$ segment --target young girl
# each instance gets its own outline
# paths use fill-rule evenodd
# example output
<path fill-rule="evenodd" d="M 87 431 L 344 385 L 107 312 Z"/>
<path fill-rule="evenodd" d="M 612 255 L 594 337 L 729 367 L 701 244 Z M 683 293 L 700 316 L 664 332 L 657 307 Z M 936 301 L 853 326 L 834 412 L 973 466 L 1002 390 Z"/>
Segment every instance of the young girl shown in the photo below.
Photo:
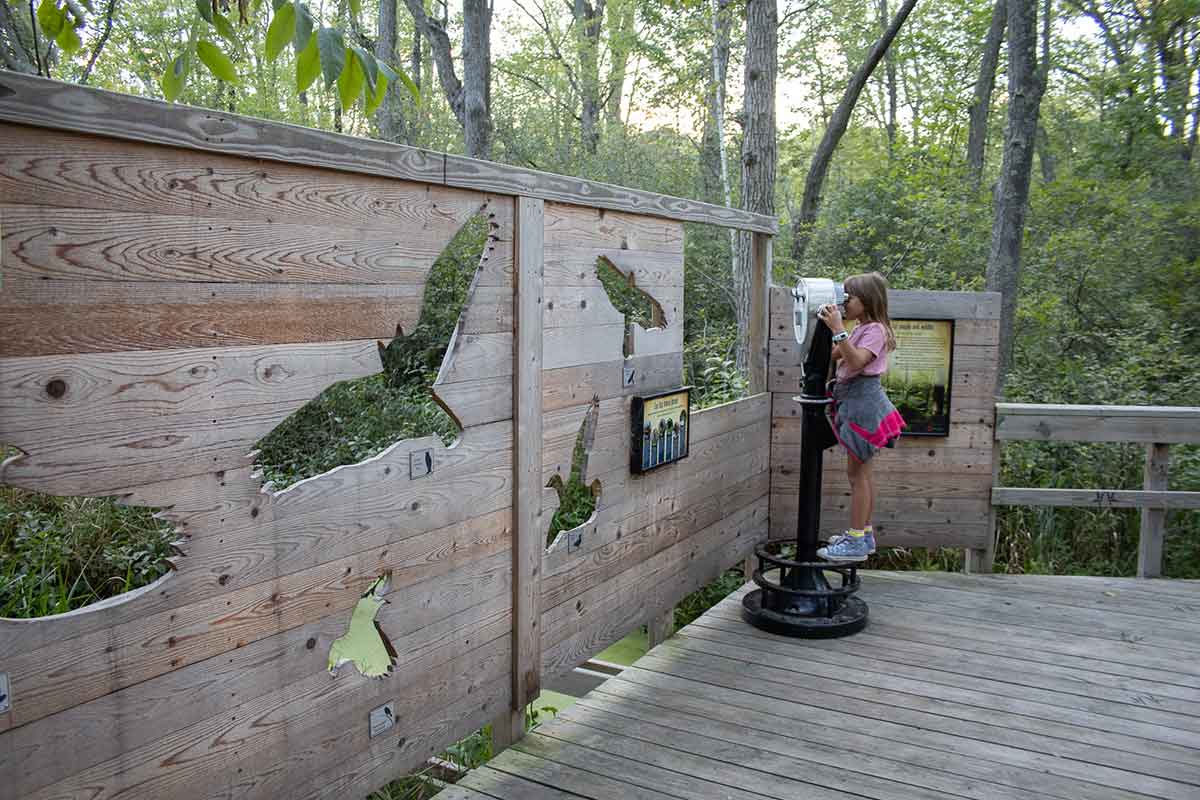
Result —
<path fill-rule="evenodd" d="M 817 314 L 833 333 L 832 357 L 837 365 L 830 419 L 835 435 L 848 454 L 847 472 L 851 488 L 851 527 L 845 534 L 832 537 L 827 547 L 818 549 L 819 557 L 836 561 L 863 561 L 876 549 L 871 523 L 875 493 L 871 460 L 880 447 L 890 446 L 906 424 L 883 390 L 879 377 L 888 369 L 888 353 L 896 348 L 888 314 L 886 279 L 877 272 L 849 277 L 844 284 L 846 296 L 844 315 L 836 305 L 825 305 Z M 859 322 L 852 333 L 846 333 L 842 318 Z"/>

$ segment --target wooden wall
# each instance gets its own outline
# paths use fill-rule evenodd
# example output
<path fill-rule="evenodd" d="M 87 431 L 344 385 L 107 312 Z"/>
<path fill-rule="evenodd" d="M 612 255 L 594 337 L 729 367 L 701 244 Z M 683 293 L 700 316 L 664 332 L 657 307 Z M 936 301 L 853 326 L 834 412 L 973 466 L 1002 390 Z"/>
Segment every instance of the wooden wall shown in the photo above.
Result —
<path fill-rule="evenodd" d="M 26 453 L 4 466 L 4 483 L 58 495 L 119 496 L 130 504 L 161 508 L 181 536 L 176 569 L 157 584 L 105 605 L 42 620 L 0 622 L 0 667 L 12 680 L 12 710 L 0 717 L 0 792 L 7 797 L 307 797 L 331 785 L 362 792 L 472 731 L 509 704 L 512 465 L 512 198 L 5 124 L 0 125 L 3 292 L 0 296 L 0 440 Z M 251 471 L 253 444 L 329 384 L 381 370 L 376 342 L 416 323 L 428 268 L 461 226 L 476 213 L 491 219 L 493 233 L 436 389 L 465 430 L 451 449 L 431 438 L 400 443 L 373 459 L 312 478 L 282 492 L 262 487 Z M 377 618 L 400 657 L 392 677 L 371 681 L 346 665 L 332 678 L 325 669 L 331 641 L 346 632 L 351 610 L 364 590 L 385 571 L 393 575 L 389 601 Z M 386 701 L 396 702 L 397 733 L 369 740 L 367 712 Z M 410 480 L 409 451 L 434 448 L 435 474 Z M 459 400 L 475 395 L 496 400 L 486 406 Z"/>
<path fill-rule="evenodd" d="M 681 223 L 549 203 L 545 214 L 544 417 L 543 479 L 570 478 L 572 452 L 583 421 L 594 408 L 595 420 L 584 483 L 599 482 L 595 516 L 575 531 L 561 533 L 544 554 L 542 577 L 542 669 L 546 678 L 567 672 L 739 561 L 767 536 L 769 439 L 768 396 L 764 394 L 692 414 L 689 457 L 641 476 L 629 473 L 630 397 L 681 386 L 683 337 L 683 231 Z M 625 319 L 613 306 L 595 273 L 598 259 L 605 258 L 662 306 L 667 326 L 647 331 L 634 325 L 630 358 L 622 359 Z M 634 369 L 631 386 L 622 386 L 625 367 Z"/>
<path fill-rule="evenodd" d="M 895 291 L 889 292 L 890 315 L 898 319 L 954 319 L 954 338 L 950 436 L 946 437 L 902 436 L 895 448 L 882 450 L 876 458 L 877 497 L 874 525 L 881 546 L 960 547 L 986 551 L 990 537 L 990 494 L 993 478 L 994 386 L 999 355 L 999 294 L 993 293 Z M 794 539 L 796 535 L 802 408 L 791 398 L 799 393 L 800 357 L 794 338 L 790 288 L 772 287 L 768 382 L 772 394 L 771 511 L 771 539 Z M 844 452 L 837 446 L 825 452 L 821 523 L 822 537 L 841 531 L 848 525 L 849 493 Z"/>
<path fill-rule="evenodd" d="M 690 457 L 642 478 L 628 475 L 629 395 L 676 386 L 682 381 L 683 219 L 724 220 L 704 205 L 512 169 L 516 188 L 547 197 L 575 196 L 575 205 L 441 185 L 492 165 L 4 74 L 0 80 L 0 441 L 23 451 L 4 465 L 0 483 L 57 495 L 116 496 L 128 504 L 158 509 L 180 534 L 176 569 L 155 584 L 69 614 L 33 620 L 0 620 L 0 670 L 11 678 L 11 709 L 0 717 L 0 798 L 297 798 L 362 796 L 537 693 L 538 674 L 521 681 L 522 658 L 532 657 L 546 676 L 568 670 L 743 558 L 767 533 L 769 397 L 765 394 L 693 415 Z M 380 371 L 377 342 L 418 321 L 428 269 L 461 226 L 477 213 L 490 219 L 492 234 L 433 391 L 464 430 L 451 448 L 431 438 L 398 442 L 379 456 L 282 488 L 261 485 L 253 470 L 253 444 L 331 384 Z M 363 591 L 386 572 L 392 586 L 377 621 L 399 655 L 393 675 L 367 680 L 350 664 L 329 676 L 326 658 Z M 587 479 L 602 487 L 597 512 L 571 549 L 564 539 L 542 552 L 554 501 L 545 485 L 555 474 L 567 478 L 579 425 L 596 410 Z M 632 332 L 632 357 L 623 358 L 624 323 L 594 274 L 600 255 L 634 278 L 667 312 L 665 330 Z M 397 727 L 369 739 L 368 710 L 395 702 Z M 410 452 L 433 448 L 434 474 L 410 479 Z M 657 217 L 587 207 L 590 193 L 600 205 L 653 209 Z M 753 230 L 773 230 L 774 220 L 754 217 Z M 504 181 L 483 174 L 477 187 Z"/>

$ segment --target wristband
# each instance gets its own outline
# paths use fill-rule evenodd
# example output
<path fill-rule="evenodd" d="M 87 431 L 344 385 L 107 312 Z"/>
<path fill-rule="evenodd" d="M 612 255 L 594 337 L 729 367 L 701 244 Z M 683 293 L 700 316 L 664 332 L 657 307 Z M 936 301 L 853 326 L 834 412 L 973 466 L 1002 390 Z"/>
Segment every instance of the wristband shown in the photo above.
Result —
<path fill-rule="evenodd" d="M 833 344 L 837 344 L 848 339 L 850 334 L 846 331 L 843 331 L 833 334 L 832 339 Z"/>

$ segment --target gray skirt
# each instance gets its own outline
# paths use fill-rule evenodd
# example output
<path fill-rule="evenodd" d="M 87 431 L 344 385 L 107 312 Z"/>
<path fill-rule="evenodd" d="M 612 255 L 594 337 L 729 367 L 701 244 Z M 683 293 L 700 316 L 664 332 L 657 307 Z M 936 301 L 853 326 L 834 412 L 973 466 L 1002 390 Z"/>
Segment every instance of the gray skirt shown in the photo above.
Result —
<path fill-rule="evenodd" d="M 833 403 L 828 407 L 827 414 L 832 429 L 837 440 L 852 458 L 863 463 L 870 461 L 881 448 L 892 446 L 906 424 L 901 416 L 884 391 L 879 376 L 858 376 L 847 382 L 834 382 L 831 393 Z"/>

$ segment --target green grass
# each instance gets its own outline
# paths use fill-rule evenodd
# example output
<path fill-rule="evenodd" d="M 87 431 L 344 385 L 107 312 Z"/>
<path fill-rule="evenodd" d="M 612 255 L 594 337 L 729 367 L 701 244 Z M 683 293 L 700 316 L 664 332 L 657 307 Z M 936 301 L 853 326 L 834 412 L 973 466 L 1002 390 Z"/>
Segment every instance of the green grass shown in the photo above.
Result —
<path fill-rule="evenodd" d="M 152 509 L 123 507 L 106 498 L 60 498 L 12 488 L 0 488 L 0 618 L 33 618 L 66 612 L 153 582 L 170 570 L 171 541 L 176 537 L 170 525 L 153 517 Z"/>

